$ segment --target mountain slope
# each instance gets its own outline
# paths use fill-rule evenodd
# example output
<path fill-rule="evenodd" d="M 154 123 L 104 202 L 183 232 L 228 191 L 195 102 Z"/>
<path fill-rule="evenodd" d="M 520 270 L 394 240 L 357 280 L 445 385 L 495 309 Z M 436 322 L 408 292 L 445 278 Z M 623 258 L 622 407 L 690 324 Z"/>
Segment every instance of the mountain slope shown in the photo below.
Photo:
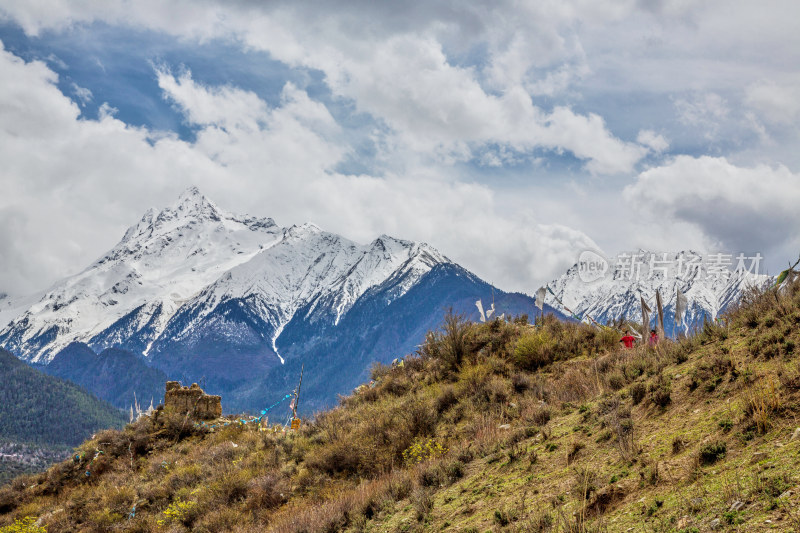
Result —
<path fill-rule="evenodd" d="M 89 394 L 74 384 L 46 375 L 27 365 L 5 350 L 0 349 L 0 484 L 19 473 L 39 471 L 68 455 L 70 448 L 77 445 L 100 429 L 122 427 L 124 420 L 122 414 L 111 406 Z"/>
<path fill-rule="evenodd" d="M 0 438 L 13 441 L 46 444 L 75 446 L 98 429 L 120 426 L 125 421 L 120 412 L 106 403 L 96 399 L 77 386 L 57 378 L 45 375 L 22 362 L 6 350 L 0 349 Z"/>
<path fill-rule="evenodd" d="M 475 320 L 480 320 L 474 302 L 479 298 L 491 303 L 493 288 L 464 269 L 451 263 L 440 263 L 417 279 L 414 269 L 402 271 L 359 297 L 337 322 L 337 302 L 318 297 L 309 299 L 293 313 L 293 318 L 283 328 L 276 347 L 261 332 L 272 331 L 273 325 L 258 311 L 265 308 L 255 296 L 225 299 L 206 315 L 200 326 L 184 328 L 191 333 L 186 337 L 175 334 L 175 340 L 154 345 L 152 362 L 170 375 L 180 374 L 185 382 L 204 380 L 207 389 L 223 395 L 223 406 L 226 412 L 246 410 L 253 412 L 293 389 L 299 377 L 301 365 L 305 365 L 303 412 L 309 412 L 332 405 L 338 395 L 350 391 L 367 377 L 369 367 L 375 362 L 387 364 L 393 359 L 415 352 L 429 330 L 435 328 L 449 307 Z M 540 312 L 529 297 L 495 291 L 495 308 L 510 315 L 528 314 L 532 320 Z M 286 364 L 276 364 L 275 347 Z M 227 334 L 223 337 L 214 337 L 221 331 Z"/>
<path fill-rule="evenodd" d="M 148 366 L 142 357 L 118 348 L 109 348 L 97 354 L 84 343 L 72 343 L 56 354 L 50 364 L 40 367 L 45 373 L 73 382 L 120 409 L 127 409 L 134 405 L 135 398 L 142 407 L 146 407 L 152 401 L 155 406 L 162 402 L 164 393 L 164 385 L 168 377 L 159 370 Z"/>
<path fill-rule="evenodd" d="M 616 333 L 547 317 L 534 327 L 521 321 L 478 324 L 455 320 L 446 332 L 429 336 L 418 357 L 408 358 L 402 368 L 376 367 L 371 384 L 344 399 L 339 407 L 304 421 L 298 431 L 258 431 L 253 424 L 222 424 L 212 428 L 183 424 L 184 417 L 163 410 L 120 431 L 106 431 L 79 447 L 85 458 L 56 465 L 46 474 L 20 479 L 0 491 L 0 526 L 30 515 L 50 532 L 128 530 L 221 531 L 292 533 L 334 531 L 797 531 L 800 526 L 800 468 L 794 459 L 800 452 L 796 418 L 800 410 L 800 371 L 796 346 L 800 339 L 800 282 L 751 297 L 721 325 L 709 324 L 681 342 L 665 341 L 656 348 L 621 349 Z M 104 452 L 93 464 L 89 460 L 98 448 Z"/>
<path fill-rule="evenodd" d="M 474 302 L 479 298 L 491 303 L 493 288 L 461 267 L 451 264 L 441 264 L 436 266 L 400 297 L 394 297 L 406 281 L 400 276 L 372 289 L 359 300 L 338 324 L 321 327 L 313 322 L 313 316 L 300 312 L 297 318 L 288 325 L 280 339 L 279 348 L 286 358 L 286 364 L 279 374 L 275 371 L 268 381 L 273 389 L 275 383 L 283 382 L 283 390 L 291 391 L 300 372 L 301 363 L 305 365 L 303 388 L 308 399 L 302 406 L 306 413 L 332 406 L 337 395 L 350 391 L 368 378 L 370 366 L 374 363 L 388 364 L 394 359 L 414 353 L 424 341 L 427 332 L 437 328 L 448 309 L 478 322 L 479 316 Z M 527 314 L 532 322 L 540 311 L 533 305 L 529 297 L 495 291 L 495 308 L 510 316 Z M 256 388 L 253 392 L 253 401 L 260 397 L 270 397 L 268 388 Z M 336 357 L 345 353 L 348 357 Z"/>
<path fill-rule="evenodd" d="M 419 276 L 436 264 L 447 260 L 428 246 L 383 237 L 366 246 L 360 246 L 310 225 L 287 229 L 281 241 L 244 264 L 232 269 L 182 307 L 167 325 L 162 336 L 151 347 L 150 354 L 154 365 L 169 371 L 180 371 L 188 367 L 188 360 L 175 361 L 182 356 L 204 361 L 194 371 L 209 374 L 221 366 L 212 359 L 219 356 L 226 359 L 223 375 L 214 377 L 236 381 L 251 375 L 253 371 L 263 373 L 283 360 L 276 350 L 276 340 L 301 309 L 308 322 L 335 326 L 365 292 L 390 276 L 400 276 L 405 281 L 394 288 L 398 295 L 418 281 Z"/>

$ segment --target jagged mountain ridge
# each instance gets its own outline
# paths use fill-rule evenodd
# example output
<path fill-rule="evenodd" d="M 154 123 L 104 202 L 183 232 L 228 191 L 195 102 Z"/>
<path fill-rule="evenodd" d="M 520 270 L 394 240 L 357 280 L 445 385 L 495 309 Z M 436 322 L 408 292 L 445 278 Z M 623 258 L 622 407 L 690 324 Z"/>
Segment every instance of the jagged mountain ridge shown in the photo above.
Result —
<path fill-rule="evenodd" d="M 128 229 L 121 241 L 106 254 L 82 272 L 55 285 L 42 298 L 0 331 L 0 344 L 29 362 L 46 363 L 59 351 L 74 341 L 84 342 L 99 350 L 121 344 L 133 336 L 150 343 L 185 301 L 232 267 L 243 262 L 280 239 L 283 231 L 272 220 L 237 216 L 223 212 L 194 188 L 190 188 L 171 206 L 159 211 L 149 210 L 137 224 Z M 131 318 L 134 311 L 137 320 L 128 320 L 127 330 L 117 327 L 111 333 L 107 330 L 124 317 Z"/>
<path fill-rule="evenodd" d="M 122 347 L 144 356 L 178 313 L 203 307 L 207 312 L 226 299 L 253 296 L 259 299 L 259 312 L 271 328 L 274 341 L 296 309 L 313 300 L 334 307 L 337 321 L 361 294 L 405 266 L 421 274 L 435 264 L 449 260 L 428 246 L 382 236 L 370 245 L 362 246 L 309 225 L 281 229 L 273 220 L 239 216 L 223 212 L 195 188 L 190 188 L 171 206 L 159 212 L 150 209 L 137 224 L 128 229 L 120 243 L 83 272 L 58 284 L 0 331 L 0 344 L 29 362 L 46 363 L 61 349 L 76 341 L 86 343 L 98 352 L 111 347 Z"/>
<path fill-rule="evenodd" d="M 222 395 L 225 410 L 257 409 L 272 396 L 284 394 L 305 362 L 317 375 L 309 377 L 306 407 L 323 407 L 363 380 L 369 365 L 413 352 L 428 330 L 436 327 L 449 306 L 477 321 L 476 299 L 489 303 L 494 295 L 499 313 L 536 315 L 538 311 L 528 296 L 508 294 L 493 288 L 428 245 L 382 236 L 363 246 L 309 224 L 282 228 L 271 219 L 236 216 L 220 209 L 192 187 L 169 208 L 148 211 L 109 252 L 79 274 L 59 283 L 28 305 L 0 331 L 0 344 L 32 364 L 45 365 L 67 347 L 79 342 L 98 354 L 112 348 L 130 352 L 175 380 L 204 382 L 207 390 Z M 73 366 L 80 366 L 79 350 L 67 350 L 58 363 L 58 375 L 75 376 L 86 386 L 104 382 Z M 140 390 L 139 397 L 149 398 L 149 391 Z M 104 398 L 107 390 L 93 390 Z M 105 370 L 108 365 L 92 365 Z"/>
<path fill-rule="evenodd" d="M 729 264 L 723 264 L 716 255 L 710 256 L 692 250 L 666 254 L 639 250 L 635 262 L 628 257 L 624 261 L 608 262 L 608 270 L 597 279 L 591 280 L 593 276 L 581 271 L 582 265 L 580 261 L 548 285 L 563 304 L 561 304 L 549 293 L 545 301 L 568 315 L 567 307 L 581 319 L 589 316 L 601 323 L 611 323 L 621 317 L 639 324 L 642 319 L 640 297 L 643 297 L 653 311 L 651 315 L 651 327 L 655 327 L 656 291 L 660 291 L 664 308 L 665 331 L 670 335 L 701 325 L 706 318 L 712 320 L 738 301 L 749 287 L 762 286 L 772 280 L 770 276 L 758 273 L 758 268 L 753 268 L 752 258 L 747 258 L 743 266 L 733 257 L 725 258 Z M 677 289 L 687 296 L 688 306 L 681 328 L 674 324 Z"/>

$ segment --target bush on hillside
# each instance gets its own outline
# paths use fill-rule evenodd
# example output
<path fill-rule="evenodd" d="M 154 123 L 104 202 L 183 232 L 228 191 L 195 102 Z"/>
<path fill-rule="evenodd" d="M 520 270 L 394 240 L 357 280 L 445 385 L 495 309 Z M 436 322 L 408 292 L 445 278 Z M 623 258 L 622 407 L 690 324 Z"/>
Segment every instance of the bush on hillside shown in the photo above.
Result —
<path fill-rule="evenodd" d="M 517 366 L 526 370 L 535 370 L 553 362 L 555 357 L 556 344 L 546 331 L 540 330 L 536 330 L 525 334 L 518 339 L 514 351 L 514 361 Z"/>
<path fill-rule="evenodd" d="M 472 329 L 472 323 L 468 322 L 463 315 L 455 314 L 451 307 L 444 317 L 444 321 L 440 330 L 429 332 L 420 350 L 422 355 L 443 361 L 449 369 L 454 370 L 460 367 L 464 359 L 469 352 Z"/>

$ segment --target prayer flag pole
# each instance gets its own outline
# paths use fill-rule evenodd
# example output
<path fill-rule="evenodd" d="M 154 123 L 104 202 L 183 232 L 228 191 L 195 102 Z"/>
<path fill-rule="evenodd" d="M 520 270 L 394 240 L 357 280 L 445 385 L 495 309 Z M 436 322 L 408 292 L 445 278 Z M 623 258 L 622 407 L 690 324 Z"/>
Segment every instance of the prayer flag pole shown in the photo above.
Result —
<path fill-rule="evenodd" d="M 299 419 L 297 419 L 297 410 L 298 406 L 301 387 L 304 370 L 304 362 L 301 366 L 301 371 L 299 383 L 297 388 L 295 392 L 295 398 L 293 403 L 292 416 L 291 428 L 296 430 L 299 426 Z"/>

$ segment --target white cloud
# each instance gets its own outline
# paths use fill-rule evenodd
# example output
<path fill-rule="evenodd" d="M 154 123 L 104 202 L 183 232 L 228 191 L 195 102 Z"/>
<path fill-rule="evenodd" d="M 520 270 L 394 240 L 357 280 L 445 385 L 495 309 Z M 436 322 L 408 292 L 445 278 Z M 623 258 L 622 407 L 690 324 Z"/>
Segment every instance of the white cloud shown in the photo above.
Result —
<path fill-rule="evenodd" d="M 142 3 L 134 13 L 123 3 L 109 1 L 96 11 L 61 1 L 49 13 L 29 4 L 12 2 L 4 8 L 32 34 L 49 27 L 62 27 L 76 21 L 104 20 L 112 23 L 138 25 L 194 39 L 233 38 L 291 65 L 321 70 L 335 95 L 354 100 L 356 107 L 390 126 L 391 158 L 400 163 L 416 158 L 453 162 L 477 157 L 487 144 L 505 144 L 518 151 L 550 150 L 571 152 L 594 173 L 630 172 L 645 152 L 640 147 L 616 138 L 597 113 L 581 114 L 562 104 L 550 112 L 534 106 L 527 91 L 540 94 L 559 90 L 587 71 L 581 46 L 571 26 L 578 20 L 578 6 L 553 2 L 445 8 L 420 4 L 413 8 L 362 6 L 363 10 L 326 8 L 312 9 L 294 4 L 277 4 L 271 7 L 244 4 L 205 2 L 199 10 L 195 2 Z M 445 46 L 456 48 L 477 37 L 487 40 L 490 59 L 483 68 L 457 66 L 445 52 Z M 533 67 L 548 69 L 556 64 L 557 72 L 533 74 Z M 594 16 L 603 19 L 608 16 L 598 9 Z"/>
<path fill-rule="evenodd" d="M 504 143 L 519 151 L 529 151 L 538 148 L 570 151 L 577 157 L 588 161 L 587 168 L 602 173 L 627 172 L 642 156 L 642 150 L 637 146 L 620 141 L 609 132 L 602 118 L 594 114 L 580 115 L 561 105 L 548 114 L 534 105 L 528 95 L 519 85 L 510 87 L 501 95 L 487 94 L 476 80 L 472 70 L 450 65 L 439 44 L 433 40 L 421 41 L 408 36 L 389 41 L 365 64 L 349 65 L 347 79 L 334 87 L 342 93 L 353 98 L 362 109 L 384 119 L 397 133 L 402 143 L 415 152 L 428 153 L 443 149 L 445 153 L 461 152 L 464 144 L 481 146 L 487 143 Z"/>
<path fill-rule="evenodd" d="M 201 126 L 213 126 L 227 128 L 239 128 L 256 132 L 268 115 L 267 106 L 255 93 L 228 86 L 213 88 L 201 88 L 193 82 L 190 71 L 186 70 L 176 78 L 166 66 L 158 66 L 156 70 L 158 85 L 164 92 L 164 97 L 172 101 L 185 116 L 190 123 Z"/>
<path fill-rule="evenodd" d="M 78 106 L 56 88 L 57 75 L 40 62 L 27 63 L 0 47 L 0 145 L 2 193 L 0 197 L 0 278 L 5 292 L 18 293 L 36 289 L 87 264 L 103 250 L 96 247 L 98 243 L 111 242 L 120 236 L 123 226 L 140 215 L 140 207 L 149 195 L 172 188 L 168 177 L 185 173 L 189 175 L 214 171 L 198 153 L 190 156 L 185 145 L 168 138 L 153 142 L 147 131 L 129 127 L 109 115 L 101 114 L 100 120 L 80 120 Z"/>
<path fill-rule="evenodd" d="M 664 165 L 639 173 L 635 183 L 625 188 L 624 198 L 652 219 L 660 221 L 662 226 L 672 221 L 690 224 L 699 229 L 708 240 L 728 250 L 749 251 L 788 251 L 800 242 L 796 230 L 800 225 L 800 175 L 782 166 L 757 165 L 750 167 L 736 166 L 723 157 L 698 157 L 680 156 Z"/>
<path fill-rule="evenodd" d="M 703 128 L 705 138 L 712 139 L 717 137 L 723 120 L 725 120 L 729 113 L 728 103 L 718 94 L 710 92 L 693 95 L 689 98 L 677 99 L 674 104 L 680 121 L 687 126 Z"/>
<path fill-rule="evenodd" d="M 92 91 L 86 88 L 78 86 L 74 81 L 71 85 L 73 92 L 76 96 L 80 102 L 81 106 L 83 107 L 93 99 L 93 95 Z"/>
<path fill-rule="evenodd" d="M 455 165 L 468 159 L 484 165 L 484 183 L 494 180 L 493 171 L 548 151 L 572 153 L 594 174 L 631 174 L 648 153 L 657 166 L 640 174 L 625 193 L 627 201 L 665 215 L 675 224 L 658 239 L 676 246 L 681 242 L 796 243 L 791 236 L 762 235 L 756 224 L 775 229 L 771 203 L 748 198 L 746 183 L 772 180 L 793 194 L 796 175 L 780 165 L 758 166 L 757 161 L 782 161 L 797 169 L 796 130 L 788 117 L 799 118 L 794 68 L 800 43 L 797 2 L 776 0 L 767 10 L 762 4 L 721 0 L 652 2 L 589 0 L 525 2 L 254 2 L 204 0 L 79 2 L 6 0 L 0 8 L 0 17 L 19 23 L 30 36 L 99 21 L 206 44 L 217 40 L 264 52 L 293 68 L 318 70 L 331 91 L 380 123 L 375 139 L 385 176 L 341 176 L 333 169 L 353 152 L 329 111 L 299 88 L 287 83 L 277 107 L 232 84 L 213 87 L 160 67 L 156 73 L 161 89 L 197 132 L 196 143 L 181 142 L 172 134 L 128 127 L 106 106 L 97 121 L 77 120 L 79 109 L 55 89 L 55 75 L 40 63 L 24 63 L 7 52 L 0 55 L 0 135 L 4 185 L 25 209 L 17 209 L 0 199 L 0 212 L 10 243 L 0 245 L 30 259 L 25 271 L 61 272 L 87 263 L 80 246 L 108 241 L 150 204 L 165 205 L 183 186 L 194 183 L 222 204 L 273 216 L 285 223 L 311 221 L 362 241 L 382 232 L 430 241 L 485 276 L 498 271 L 497 283 L 523 288 L 532 274 L 546 280 L 551 257 L 565 258 L 568 243 L 584 247 L 588 237 L 556 225 L 546 226 L 521 207 L 510 210 L 488 186 L 465 184 Z M 587 182 L 606 182 L 604 195 L 588 194 L 597 206 L 579 222 L 594 231 L 616 215 L 620 177 L 589 180 L 582 172 L 572 176 L 585 189 Z M 695 152 L 686 139 L 706 136 L 716 147 L 740 146 L 739 167 L 721 158 L 678 158 L 659 164 L 666 150 Z M 632 233 L 666 231 L 656 220 L 642 229 L 627 218 L 611 248 L 628 249 Z M 55 228 L 36 212 L 76 223 L 76 232 Z M 552 214 L 575 199 L 553 201 L 562 191 L 548 190 Z M 627 104 L 644 101 L 653 115 L 631 113 Z M 780 203 L 774 219 L 796 222 Z M 532 181 L 547 176 L 546 165 L 530 171 Z M 639 132 L 635 140 L 619 137 L 619 131 Z M 782 138 L 774 129 L 792 130 Z"/>
<path fill-rule="evenodd" d="M 745 102 L 759 113 L 767 122 L 782 124 L 790 124 L 796 122 L 800 115 L 800 82 L 785 84 L 780 84 L 773 81 L 762 80 L 751 85 L 747 88 Z"/>
<path fill-rule="evenodd" d="M 647 147 L 656 153 L 664 152 L 669 147 L 669 143 L 665 138 L 665 137 L 651 130 L 640 130 L 637 136 L 637 142 L 642 145 Z"/>
<path fill-rule="evenodd" d="M 572 262 L 576 248 L 594 245 L 584 233 L 564 226 L 538 223 L 528 212 L 505 212 L 488 186 L 461 183 L 442 169 L 415 169 L 403 175 L 389 173 L 383 177 L 341 175 L 332 170 L 351 149 L 342 143 L 338 127 L 326 108 L 293 85 L 285 85 L 279 106 L 272 108 L 252 93 L 230 86 L 213 87 L 197 83 L 187 71 L 175 76 L 165 69 L 156 71 L 160 87 L 197 130 L 196 142 L 187 143 L 168 133 L 130 127 L 117 119 L 107 105 L 98 120 L 80 119 L 78 106 L 56 88 L 57 76 L 41 62 L 26 63 L 5 50 L 0 51 L 0 78 L 15 82 L 0 84 L 0 154 L 4 194 L 0 200 L 0 291 L 16 294 L 40 288 L 59 277 L 76 272 L 113 245 L 148 206 L 169 204 L 187 185 L 195 184 L 221 205 L 274 218 L 284 225 L 309 221 L 365 243 L 381 233 L 427 241 L 502 288 L 532 290 L 532 280 L 548 280 Z"/>
<path fill-rule="evenodd" d="M 391 136 L 380 143 L 392 150 L 385 156 L 400 162 L 416 158 L 451 163 L 483 154 L 487 144 L 503 143 L 518 151 L 572 151 L 594 173 L 632 172 L 643 151 L 619 138 L 605 124 L 615 124 L 601 107 L 575 111 L 574 102 L 586 102 L 592 90 L 626 99 L 631 90 L 672 97 L 684 129 L 714 141 L 752 142 L 737 131 L 758 126 L 738 115 L 742 86 L 750 86 L 748 104 L 763 111 L 773 122 L 782 116 L 756 79 L 773 79 L 795 61 L 790 51 L 800 48 L 800 35 L 792 23 L 798 14 L 796 2 L 778 0 L 768 10 L 759 5 L 711 0 L 707 2 L 515 1 L 453 3 L 439 2 L 381 3 L 369 2 L 277 2 L 261 3 L 176 0 L 168 3 L 144 0 L 132 5 L 122 0 L 109 0 L 100 4 L 56 0 L 47 4 L 10 0 L 0 7 L 0 13 L 22 25 L 29 34 L 99 21 L 156 31 L 203 43 L 219 39 L 264 51 L 291 66 L 321 70 L 335 95 L 353 100 L 357 108 L 392 126 Z M 541 108 L 517 98 L 517 94 L 553 97 L 553 107 Z M 582 118 L 557 125 L 557 105 Z M 673 139 L 688 136 L 648 123 L 644 129 L 656 129 Z M 586 131 L 594 116 L 603 117 L 601 131 Z M 497 128 L 497 123 L 519 114 L 519 121 Z M 596 139 L 611 150 L 592 148 Z M 559 130 L 574 126 L 578 130 L 564 134 Z M 473 61 L 469 57 L 478 49 L 480 57 Z M 639 123 L 626 131 L 643 129 Z"/>

